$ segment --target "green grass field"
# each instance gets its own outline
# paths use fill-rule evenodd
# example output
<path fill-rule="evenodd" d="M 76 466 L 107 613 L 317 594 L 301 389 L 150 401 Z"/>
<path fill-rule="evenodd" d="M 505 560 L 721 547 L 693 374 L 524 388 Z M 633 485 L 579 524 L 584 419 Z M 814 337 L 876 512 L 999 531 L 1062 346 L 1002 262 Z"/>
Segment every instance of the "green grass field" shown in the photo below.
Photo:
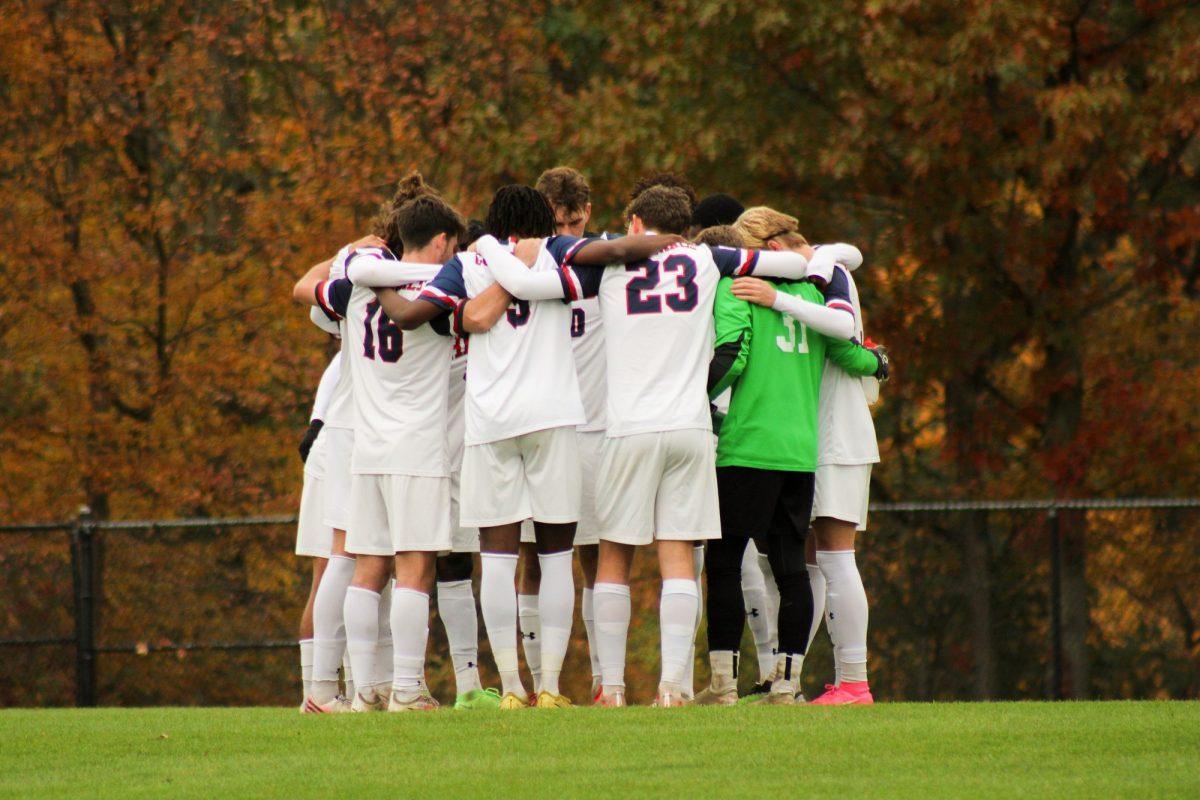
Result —
<path fill-rule="evenodd" d="M 991 797 L 1200 797 L 1200 702 L 1146 703 L 888 704 L 869 708 L 711 708 L 544 711 L 312 717 L 281 709 L 10 710 L 0 712 L 0 797 L 487 797 L 756 797 L 760 798 Z"/>

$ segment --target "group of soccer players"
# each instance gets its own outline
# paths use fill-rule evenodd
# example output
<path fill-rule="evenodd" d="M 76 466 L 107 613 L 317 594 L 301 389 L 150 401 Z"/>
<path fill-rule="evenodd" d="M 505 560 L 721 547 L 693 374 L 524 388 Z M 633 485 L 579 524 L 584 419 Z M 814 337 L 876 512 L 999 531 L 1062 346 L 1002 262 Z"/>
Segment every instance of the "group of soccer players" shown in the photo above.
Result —
<path fill-rule="evenodd" d="M 404 178 L 375 221 L 374 232 L 311 268 L 292 290 L 315 324 L 340 339 L 340 350 L 322 376 L 301 454 L 306 460 L 296 553 L 313 558 L 313 579 L 300 630 L 305 713 L 438 708 L 423 679 L 433 584 L 457 679 L 455 708 L 567 708 L 559 682 L 575 616 L 574 553 L 584 578 L 581 608 L 592 664 L 592 703 L 624 707 L 626 642 L 633 615 L 629 583 L 635 548 L 654 544 L 661 577 L 659 706 L 738 703 L 738 650 L 747 618 L 759 653 L 759 681 L 750 702 L 795 704 L 803 659 L 824 615 L 834 647 L 837 678 L 814 704 L 872 703 L 866 675 L 867 600 L 854 559 L 855 533 L 865 528 L 870 470 L 879 457 L 869 407 L 889 369 L 886 351 L 866 343 L 853 271 L 863 258 L 851 245 L 809 246 L 795 218 L 766 207 L 746 209 L 726 194 L 699 201 L 685 180 L 666 172 L 641 181 L 630 195 L 624 235 L 585 233 L 591 214 L 590 189 L 579 171 L 561 166 L 542 173 L 535 186 L 510 185 L 496 192 L 483 223 L 468 222 L 416 173 Z M 479 553 L 479 602 L 501 687 L 480 684 L 473 553 Z M 692 668 L 706 582 L 710 685 L 694 695 Z M 532 694 L 519 671 L 518 640 L 533 678 Z"/>

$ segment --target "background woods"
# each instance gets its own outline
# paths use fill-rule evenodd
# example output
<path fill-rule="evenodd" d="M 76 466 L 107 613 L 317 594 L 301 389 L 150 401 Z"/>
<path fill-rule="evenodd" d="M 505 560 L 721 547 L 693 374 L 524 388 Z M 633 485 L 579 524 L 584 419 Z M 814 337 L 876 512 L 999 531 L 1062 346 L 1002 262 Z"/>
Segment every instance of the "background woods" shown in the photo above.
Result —
<path fill-rule="evenodd" d="M 877 500 L 1102 496 L 1194 496 L 1200 489 L 1200 363 L 1192 340 L 1200 324 L 1200 2 L 671 2 L 241 2 L 10 2 L 0 24 L 0 264 L 8 290 L 0 294 L 0 521 L 64 520 L 86 502 L 101 519 L 289 512 L 301 486 L 295 447 L 329 346 L 286 295 L 295 275 L 360 234 L 400 173 L 417 166 L 468 214 L 480 215 L 495 188 L 562 162 L 580 167 L 593 182 L 597 228 L 616 228 L 631 183 L 653 168 L 684 171 L 702 194 L 719 190 L 796 213 L 810 239 L 856 241 L 869 259 L 858 275 L 871 336 L 890 345 L 900 367 L 875 415 L 884 455 L 873 489 Z M 881 685 L 893 697 L 1015 697 L 1041 693 L 1044 684 L 1045 522 L 1037 515 L 964 513 L 929 516 L 877 515 L 865 556 Z M 1076 696 L 1197 696 L 1200 661 L 1197 513 L 1062 513 L 1065 681 Z M 199 563 L 171 579 L 194 590 L 168 632 L 153 615 L 122 618 L 121 639 L 184 638 L 208 614 L 245 614 L 245 591 L 302 599 L 286 533 L 241 536 L 235 551 L 195 551 Z M 112 670 L 109 700 L 266 701 L 293 657 L 247 659 L 263 677 L 241 695 L 217 698 Z M 4 582 L 61 592 L 62 542 L 30 537 L 0 548 Z M 170 573 L 181 552 L 151 538 L 136 545 L 138 562 L 110 572 L 104 591 L 116 619 L 137 599 L 139 575 Z M 36 596 L 0 608 L 0 632 L 20 634 L 39 614 Z M 648 671 L 656 660 L 653 629 L 630 645 Z M 259 624 L 286 639 L 294 608 Z M 0 677 L 0 702 L 37 701 Z M 46 677 L 42 698 L 55 699 L 58 685 Z"/>

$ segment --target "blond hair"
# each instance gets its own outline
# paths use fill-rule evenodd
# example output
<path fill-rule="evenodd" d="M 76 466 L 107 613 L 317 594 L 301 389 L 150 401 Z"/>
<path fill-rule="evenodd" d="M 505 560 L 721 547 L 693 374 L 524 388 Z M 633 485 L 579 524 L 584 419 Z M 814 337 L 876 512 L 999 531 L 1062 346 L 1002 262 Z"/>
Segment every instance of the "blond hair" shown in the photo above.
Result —
<path fill-rule="evenodd" d="M 763 248 L 769 240 L 778 238 L 786 246 L 790 248 L 809 244 L 804 236 L 798 232 L 799 223 L 796 218 L 765 206 L 757 206 L 745 210 L 736 221 L 733 226 L 741 235 L 745 241 L 745 246 L 753 248 Z"/>

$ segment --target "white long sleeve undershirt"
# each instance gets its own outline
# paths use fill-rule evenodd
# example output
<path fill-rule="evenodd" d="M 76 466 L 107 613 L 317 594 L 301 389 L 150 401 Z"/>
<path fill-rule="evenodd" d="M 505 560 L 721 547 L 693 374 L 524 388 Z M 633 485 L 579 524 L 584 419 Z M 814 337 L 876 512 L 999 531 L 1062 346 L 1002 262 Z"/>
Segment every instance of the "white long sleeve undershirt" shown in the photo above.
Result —
<path fill-rule="evenodd" d="M 777 291 L 775 300 L 772 307 L 778 311 L 792 317 L 817 332 L 833 338 L 850 340 L 854 335 L 854 316 L 848 312 L 840 309 L 830 308 L 803 298 Z"/>

